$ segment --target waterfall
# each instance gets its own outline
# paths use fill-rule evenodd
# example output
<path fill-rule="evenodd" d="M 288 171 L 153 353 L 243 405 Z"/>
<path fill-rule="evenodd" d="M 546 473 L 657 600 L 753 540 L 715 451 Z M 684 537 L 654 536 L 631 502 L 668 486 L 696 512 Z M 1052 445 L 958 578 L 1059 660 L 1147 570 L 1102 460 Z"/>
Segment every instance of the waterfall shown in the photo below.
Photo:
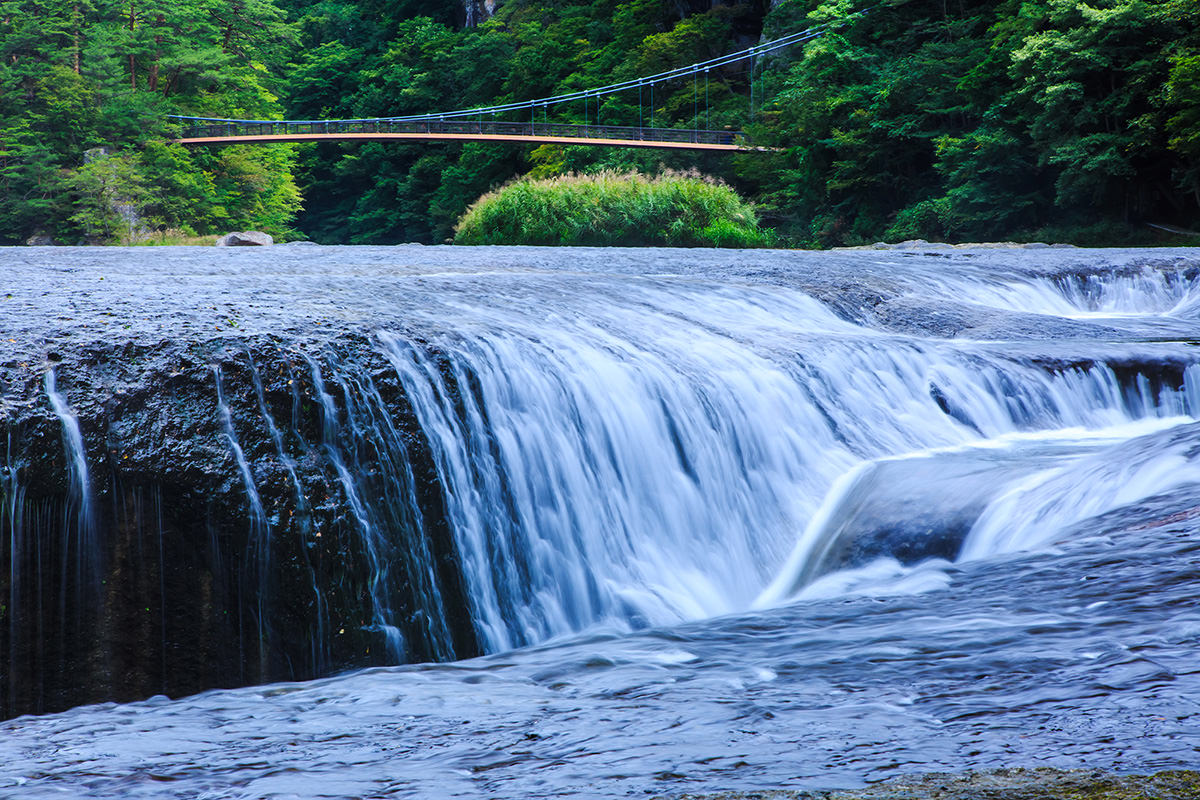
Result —
<path fill-rule="evenodd" d="M 1097 273 L 1036 277 L 1020 281 L 987 279 L 966 281 L 952 278 L 937 282 L 935 291 L 941 296 L 992 307 L 1027 313 L 1039 313 L 1071 318 L 1095 318 L 1150 315 L 1179 316 L 1194 312 L 1200 300 L 1200 272 L 1194 269 L 1166 270 L 1145 266 L 1134 270 L 1113 270 Z"/>
<path fill-rule="evenodd" d="M 370 564 L 369 585 L 368 589 L 371 601 L 372 627 L 384 633 L 390 655 L 398 661 L 403 661 L 406 646 L 399 628 L 391 622 L 393 616 L 390 606 L 390 599 L 383 590 L 389 568 L 382 555 L 386 544 L 381 538 L 376 526 L 369 517 L 355 481 L 338 448 L 338 412 L 332 397 L 328 392 L 318 362 L 310 359 L 312 379 L 321 403 L 325 447 L 343 488 L 358 525 Z"/>
<path fill-rule="evenodd" d="M 58 391 L 55 369 L 47 369 L 45 376 L 45 391 L 51 406 L 62 427 L 62 438 L 68 464 L 70 508 L 67 513 L 74 515 L 74 523 L 66 525 L 65 529 L 74 531 L 74 543 L 65 542 L 62 551 L 64 576 L 73 568 L 76 585 L 87 591 L 97 589 L 100 569 L 96 525 L 93 509 L 92 490 L 87 461 L 87 455 L 78 418 L 62 393 Z"/>
<path fill-rule="evenodd" d="M 1200 484 L 1195 441 L 1200 432 L 1200 360 L 1178 332 L 1194 329 L 1200 295 L 1195 269 L 1136 267 L 1084 273 L 963 268 L 950 274 L 923 263 L 888 265 L 889 296 L 856 305 L 791 281 L 668 270 L 630 273 L 495 268 L 391 275 L 361 329 L 283 340 L 273 329 L 183 355 L 166 369 L 171 400 L 156 404 L 142 388 L 127 425 L 58 390 L 66 363 L 37 376 L 41 419 L 9 426 L 0 509 L 10 614 L 4 634 L 11 674 L 26 682 L 50 663 L 65 673 L 105 662 L 67 639 L 127 635 L 132 653 L 153 635 L 157 666 L 139 675 L 139 686 L 197 690 L 220 682 L 304 678 L 365 665 L 451 660 L 526 646 L 588 631 L 621 632 L 717 616 L 829 593 L 937 588 L 955 563 L 1064 545 L 1099 518 Z M 890 316 L 889 305 L 936 317 L 942 311 L 989 320 L 959 337 Z M 66 630 L 67 605 L 89 608 L 75 586 L 95 586 L 93 635 L 81 612 L 48 654 L 34 652 L 35 629 Z M 40 442 L 54 442 L 56 482 L 32 478 L 28 453 Z M 174 679 L 189 632 L 209 644 L 186 681 Z M 1093 338 L 1038 339 L 1039 329 L 1066 319 Z M 106 442 L 89 463 L 83 432 Z M 6 709 L 42 709 L 10 699 Z"/>
<path fill-rule="evenodd" d="M 246 562 L 251 566 L 250 573 L 253 577 L 246 585 L 246 590 L 254 599 L 254 623 L 256 630 L 257 655 L 260 674 L 266 670 L 267 653 L 265 648 L 269 615 L 269 588 L 271 533 L 253 472 L 247 460 L 234 427 L 232 413 L 224 397 L 221 366 L 214 364 L 212 370 L 216 391 L 217 413 L 223 435 L 234 458 L 249 505 L 249 550 L 246 554 Z"/>
<path fill-rule="evenodd" d="M 913 560 L 938 555 L 953 560 L 997 487 L 1121 439 L 1120 426 L 1149 418 L 1173 424 L 1199 409 L 1194 366 L 1180 385 L 1155 387 L 1147 376 L 1124 377 L 1105 364 L 1051 371 L 968 344 L 957 346 L 890 336 L 847 324 L 800 292 L 727 290 L 714 295 L 672 285 L 635 292 L 583 314 L 518 312 L 519 298 L 496 294 L 487 309 L 467 309 L 433 348 L 384 330 L 378 336 L 434 454 L 458 547 L 474 619 L 489 650 L 515 647 L 599 625 L 621 630 L 716 615 L 785 599 L 823 573 L 905 547 Z M 875 495 L 921 516 L 887 485 L 901 485 L 918 457 L 935 464 L 927 485 L 966 499 L 932 523 L 925 541 L 864 529 L 861 512 L 852 525 L 844 518 L 858 496 Z M 988 452 L 991 462 L 982 466 L 963 455 L 957 484 L 941 451 Z M 856 535 L 853 558 L 843 553 Z"/>
<path fill-rule="evenodd" d="M 794 400 L 805 391 L 786 370 L 736 337 L 700 322 L 699 293 L 680 299 L 658 290 L 630 305 L 606 307 L 598 319 L 555 319 L 551 325 L 494 306 L 484 319 L 463 320 L 488 324 L 487 337 L 456 336 L 440 343 L 436 356 L 396 334 L 380 333 L 381 345 L 396 370 L 433 451 L 463 562 L 474 617 L 491 649 L 519 646 L 599 624 L 622 629 L 723 613 L 747 605 L 778 554 L 780 539 L 808 510 L 811 495 L 840 469 L 835 435 L 817 407 Z M 796 331 L 850 328 L 807 297 L 795 295 L 786 299 Z M 713 311 L 716 319 L 727 304 L 740 313 L 730 321 L 755 328 L 770 320 L 757 303 L 766 298 L 723 299 Z"/>
<path fill-rule="evenodd" d="M 997 498 L 987 505 L 972 527 L 962 549 L 961 558 L 979 558 L 1051 544 L 1075 523 L 1160 495 L 1186 488 L 1194 494 L 1200 492 L 1200 425 L 1185 423 L 1113 443 L 1084 457 L 1074 459 L 1006 485 Z M 1189 397 L 1192 409 L 1200 395 Z M 1200 369 L 1194 366 L 1188 371 L 1194 376 Z"/>

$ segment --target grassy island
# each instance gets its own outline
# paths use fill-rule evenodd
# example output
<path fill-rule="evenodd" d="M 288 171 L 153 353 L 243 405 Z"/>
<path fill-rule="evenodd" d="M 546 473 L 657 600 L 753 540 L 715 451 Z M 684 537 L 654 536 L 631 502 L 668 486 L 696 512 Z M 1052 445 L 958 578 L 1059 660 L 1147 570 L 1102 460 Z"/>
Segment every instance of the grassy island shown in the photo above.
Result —
<path fill-rule="evenodd" d="M 521 245 L 758 247 L 772 244 L 773 236 L 759 227 L 754 208 L 726 184 L 694 173 L 665 172 L 651 178 L 637 173 L 602 172 L 588 175 L 574 174 L 544 179 L 524 178 L 484 195 L 467 210 L 457 225 L 455 244 L 478 245 L 492 244 Z"/>

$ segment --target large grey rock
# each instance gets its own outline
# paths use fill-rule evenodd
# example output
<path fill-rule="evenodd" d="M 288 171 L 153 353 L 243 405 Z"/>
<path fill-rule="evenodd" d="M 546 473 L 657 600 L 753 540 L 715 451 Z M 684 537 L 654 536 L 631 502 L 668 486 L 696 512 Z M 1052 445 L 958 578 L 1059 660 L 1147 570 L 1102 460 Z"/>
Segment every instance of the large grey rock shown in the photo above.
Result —
<path fill-rule="evenodd" d="M 59 244 L 52 236 L 38 234 L 30 237 L 26 241 L 26 246 L 55 246 Z"/>
<path fill-rule="evenodd" d="M 91 163 L 98 160 L 106 158 L 112 155 L 112 150 L 107 147 L 95 147 L 85 151 L 83 155 L 83 160 L 85 164 Z"/>
<path fill-rule="evenodd" d="M 231 232 L 219 238 L 215 243 L 216 246 L 269 246 L 274 244 L 273 238 L 268 234 L 258 231 L 246 231 L 242 232 Z"/>

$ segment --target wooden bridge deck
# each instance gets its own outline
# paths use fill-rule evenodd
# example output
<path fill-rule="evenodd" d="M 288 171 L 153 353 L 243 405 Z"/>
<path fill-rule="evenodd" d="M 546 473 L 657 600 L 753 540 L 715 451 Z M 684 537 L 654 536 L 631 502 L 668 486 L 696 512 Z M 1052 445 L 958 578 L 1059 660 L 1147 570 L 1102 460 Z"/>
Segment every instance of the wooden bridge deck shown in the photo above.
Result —
<path fill-rule="evenodd" d="M 228 122 L 193 125 L 184 129 L 178 143 L 189 145 L 257 144 L 279 142 L 334 141 L 401 141 L 410 140 L 473 141 L 723 151 L 754 149 L 744 146 L 739 132 L 642 127 L 454 120 L 413 122 L 382 120 L 275 122 Z"/>
<path fill-rule="evenodd" d="M 735 144 L 582 137 L 508 134 L 436 133 L 341 133 L 319 134 L 292 133 L 288 134 L 259 134 L 181 138 L 174 141 L 186 145 L 213 145 L 256 144 L 280 142 L 333 141 L 386 141 L 409 140 L 477 141 L 621 147 L 630 147 L 722 151 L 739 151 L 749 149 Z"/>

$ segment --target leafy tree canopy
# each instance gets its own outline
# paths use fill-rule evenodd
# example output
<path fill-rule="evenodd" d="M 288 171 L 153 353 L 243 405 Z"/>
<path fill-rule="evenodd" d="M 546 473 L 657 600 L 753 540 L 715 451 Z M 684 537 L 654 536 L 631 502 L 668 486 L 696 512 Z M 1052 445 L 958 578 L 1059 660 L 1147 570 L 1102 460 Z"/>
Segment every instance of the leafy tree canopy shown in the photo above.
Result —
<path fill-rule="evenodd" d="M 753 201 L 784 242 L 817 246 L 915 237 L 952 239 L 1061 238 L 1087 243 L 1138 241 L 1153 223 L 1200 228 L 1200 2 L 1180 0 L 884 0 L 863 13 L 859 0 L 235 0 L 0 0 L 0 242 L 16 242 L 40 233 L 66 241 L 125 240 L 156 228 L 210 233 L 245 226 L 334 243 L 445 242 L 472 201 L 514 177 L 695 168 L 722 179 Z M 805 45 L 673 83 L 538 111 L 538 120 L 743 130 L 773 151 L 734 156 L 477 143 L 357 143 L 186 150 L 172 143 L 167 114 L 298 119 L 383 116 L 496 104 L 564 93 L 691 63 L 768 38 L 830 21 L 839 24 Z"/>
<path fill-rule="evenodd" d="M 255 227 L 286 236 L 300 202 L 293 176 L 294 148 L 227 148 L 210 152 L 186 150 L 169 142 L 175 133 L 166 115 L 236 114 L 272 117 L 283 111 L 276 96 L 280 73 L 296 37 L 282 10 L 267 0 L 197 0 L 108 2 L 104 0 L 5 0 L 0 3 L 0 242 L 13 243 L 44 234 L 63 242 L 132 242 L 156 230 L 214 233 L 229 227 Z"/>

